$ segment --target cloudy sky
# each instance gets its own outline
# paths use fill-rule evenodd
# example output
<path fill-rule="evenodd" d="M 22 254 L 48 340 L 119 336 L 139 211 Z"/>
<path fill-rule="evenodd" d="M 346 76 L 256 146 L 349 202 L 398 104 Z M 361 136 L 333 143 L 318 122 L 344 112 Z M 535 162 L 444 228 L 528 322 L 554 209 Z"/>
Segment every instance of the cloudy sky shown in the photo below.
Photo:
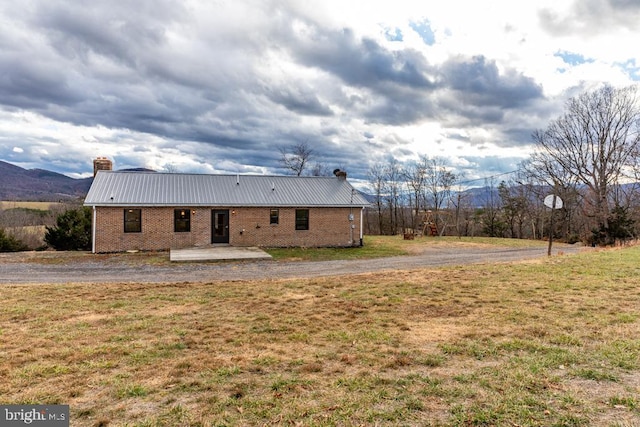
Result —
<path fill-rule="evenodd" d="M 317 160 L 332 170 L 341 166 L 353 180 L 364 179 L 369 166 L 394 158 L 405 163 L 423 155 L 444 157 L 454 170 L 471 179 L 512 171 L 531 151 L 531 131 L 542 128 L 561 113 L 566 99 L 605 82 L 620 87 L 640 81 L 640 3 L 636 0 L 430 1 L 406 0 L 138 0 L 134 1 L 4 0 L 0 2 L 0 159 L 25 168 L 44 168 L 76 177 L 90 176 L 94 156 L 112 157 L 116 168 L 146 167 L 158 170 L 206 173 L 282 173 L 279 148 L 306 142 L 314 151 Z"/>

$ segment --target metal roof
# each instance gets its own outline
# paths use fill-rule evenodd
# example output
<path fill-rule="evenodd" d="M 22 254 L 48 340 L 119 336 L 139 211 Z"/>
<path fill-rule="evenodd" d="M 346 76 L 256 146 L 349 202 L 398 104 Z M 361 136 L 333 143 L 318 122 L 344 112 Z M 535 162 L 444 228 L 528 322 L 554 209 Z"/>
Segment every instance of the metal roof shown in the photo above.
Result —
<path fill-rule="evenodd" d="M 363 207 L 369 205 L 368 201 L 344 179 L 333 177 L 311 177 L 248 175 L 218 175 L 117 171 L 98 171 L 84 202 L 86 206 L 221 206 L 238 207 L 242 206 L 265 207 Z"/>

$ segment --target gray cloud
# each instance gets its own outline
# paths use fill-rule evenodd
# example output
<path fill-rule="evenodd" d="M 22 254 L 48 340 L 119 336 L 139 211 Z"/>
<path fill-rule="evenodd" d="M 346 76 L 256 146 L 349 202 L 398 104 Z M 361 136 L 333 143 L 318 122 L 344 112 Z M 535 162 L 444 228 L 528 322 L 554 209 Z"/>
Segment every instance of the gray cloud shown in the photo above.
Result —
<path fill-rule="evenodd" d="M 427 88 L 432 85 L 424 72 L 427 67 L 423 57 L 416 52 L 408 50 L 393 52 L 387 50 L 371 39 L 358 40 L 350 29 L 345 29 L 340 32 L 318 30 L 318 36 L 305 40 L 297 40 L 291 49 L 297 58 L 308 66 L 314 66 L 340 77 L 344 82 L 357 87 L 377 88 L 381 91 L 390 84 L 408 87 Z"/>
<path fill-rule="evenodd" d="M 383 47 L 375 41 L 367 38 L 357 39 L 351 30 L 333 31 L 315 27 L 314 37 L 294 40 L 290 48 L 294 57 L 307 67 L 319 69 L 338 79 L 343 84 L 366 91 L 364 97 L 345 99 L 335 99 L 335 101 L 361 112 L 370 123 L 381 123 L 398 125 L 413 123 L 421 119 L 432 115 L 433 108 L 427 95 L 436 88 L 430 77 L 436 73 L 421 53 L 409 49 L 392 51 Z"/>
<path fill-rule="evenodd" d="M 293 112 L 305 115 L 330 116 L 334 114 L 329 106 L 323 104 L 310 89 L 290 88 L 281 87 L 275 90 L 268 90 L 267 96 L 275 103 L 280 105 Z"/>
<path fill-rule="evenodd" d="M 0 86 L 0 96 L 2 96 L 2 103 L 7 106 L 44 111 L 52 104 L 67 106 L 75 105 L 83 99 L 83 95 L 68 80 L 63 70 L 54 68 L 35 57 L 30 64 L 14 60 L 6 55 L 1 55 L 1 62 L 7 65 L 1 69 Z"/>
<path fill-rule="evenodd" d="M 478 107 L 497 107 L 503 109 L 510 109 L 522 107 L 532 100 L 542 97 L 542 87 L 531 78 L 527 77 L 513 69 L 508 69 L 501 75 L 495 62 L 488 60 L 483 56 L 476 56 L 472 58 L 459 57 L 448 60 L 443 66 L 441 71 L 443 80 L 446 86 L 454 91 L 466 102 Z"/>
<path fill-rule="evenodd" d="M 591 37 L 603 32 L 608 32 L 612 29 L 626 28 L 632 30 L 637 30 L 640 17 L 640 3 L 636 0 L 575 0 L 568 14 L 562 15 L 551 9 L 546 8 L 539 11 L 538 18 L 542 27 L 551 34 L 560 35 L 580 34 L 586 37 Z"/>

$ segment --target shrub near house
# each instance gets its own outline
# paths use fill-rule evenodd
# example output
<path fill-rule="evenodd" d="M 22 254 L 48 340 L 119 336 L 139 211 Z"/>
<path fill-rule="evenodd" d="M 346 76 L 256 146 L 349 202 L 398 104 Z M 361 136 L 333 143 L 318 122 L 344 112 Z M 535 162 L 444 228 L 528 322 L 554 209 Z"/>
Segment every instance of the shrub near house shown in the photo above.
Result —
<path fill-rule="evenodd" d="M 46 227 L 45 241 L 48 245 L 57 250 L 91 250 L 91 209 L 85 207 L 79 209 L 69 210 L 58 216 L 56 220 L 56 226 L 52 227 Z"/>

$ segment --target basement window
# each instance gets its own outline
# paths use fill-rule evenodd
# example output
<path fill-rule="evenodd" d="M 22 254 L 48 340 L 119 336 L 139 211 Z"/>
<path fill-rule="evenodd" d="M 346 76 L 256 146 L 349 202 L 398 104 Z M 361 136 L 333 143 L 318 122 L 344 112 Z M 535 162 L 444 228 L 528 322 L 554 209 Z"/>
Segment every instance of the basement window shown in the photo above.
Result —
<path fill-rule="evenodd" d="M 124 232 L 127 233 L 141 232 L 141 209 L 124 209 Z"/>
<path fill-rule="evenodd" d="M 187 209 L 174 209 L 174 232 L 190 232 L 190 216 L 191 212 Z"/>
<path fill-rule="evenodd" d="M 277 209 L 271 209 L 270 212 L 270 224 L 279 224 L 279 210 Z"/>
<path fill-rule="evenodd" d="M 309 230 L 309 209 L 296 209 L 295 214 L 295 230 Z"/>

